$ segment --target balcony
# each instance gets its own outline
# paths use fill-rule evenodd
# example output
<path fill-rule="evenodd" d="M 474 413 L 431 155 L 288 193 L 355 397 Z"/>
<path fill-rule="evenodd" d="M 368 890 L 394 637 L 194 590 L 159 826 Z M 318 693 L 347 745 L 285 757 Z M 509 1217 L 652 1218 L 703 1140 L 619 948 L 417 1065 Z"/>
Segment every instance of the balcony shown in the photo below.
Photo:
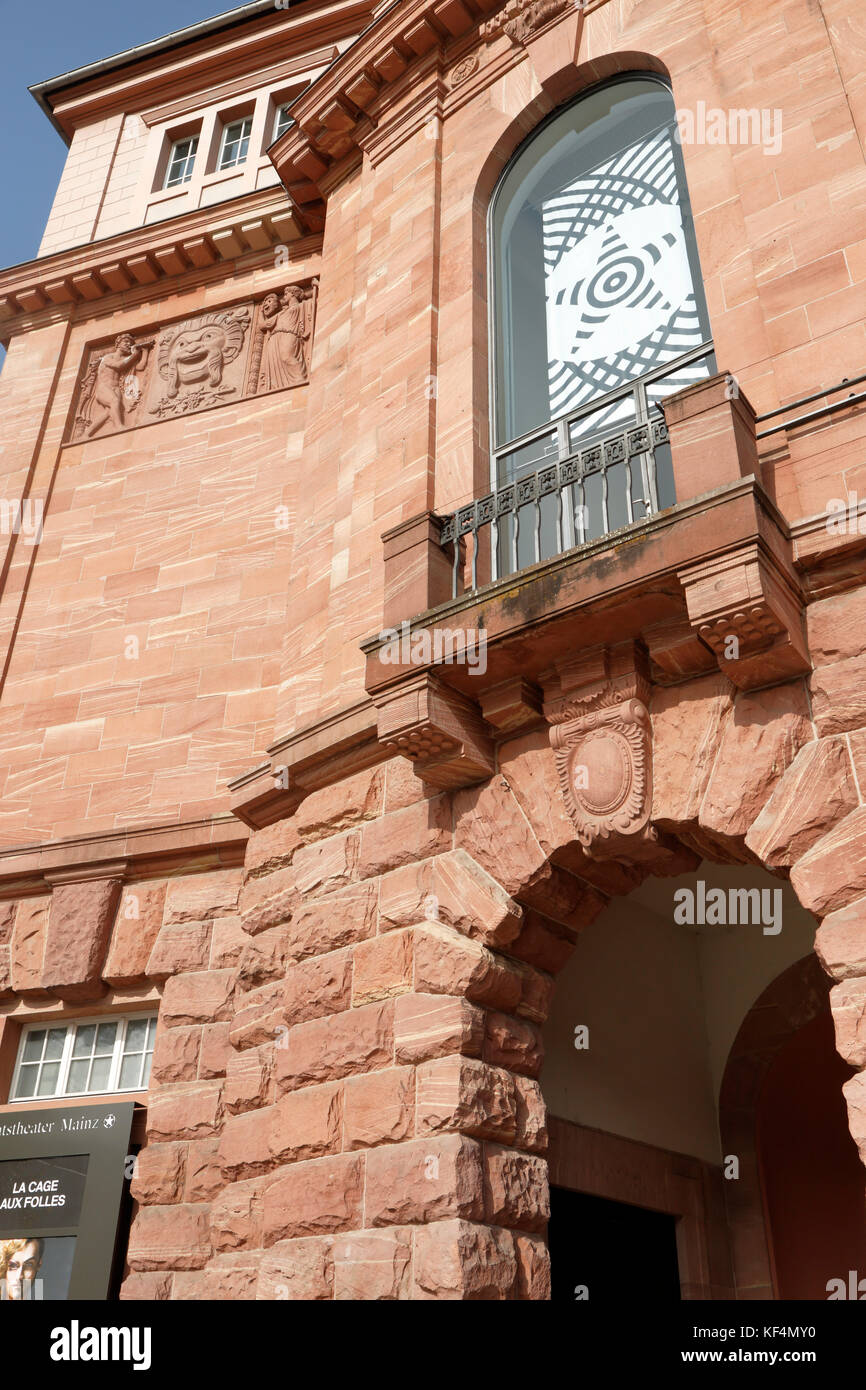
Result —
<path fill-rule="evenodd" d="M 597 539 L 609 535 L 663 510 L 676 501 L 664 404 L 676 382 L 706 379 L 715 365 L 712 343 L 707 342 L 636 380 L 592 400 L 550 425 L 544 426 L 494 452 L 493 475 L 506 480 L 493 491 L 444 518 L 439 541 L 452 549 L 452 597 Z"/>
<path fill-rule="evenodd" d="M 791 530 L 762 484 L 755 412 L 731 375 L 722 372 L 666 397 L 663 412 L 646 399 L 636 401 L 636 415 L 612 432 L 571 434 L 572 419 L 559 426 L 559 455 L 443 518 L 426 513 L 385 534 L 385 631 L 365 642 L 367 691 L 378 710 L 378 740 L 415 760 L 417 774 L 433 785 L 454 787 L 485 779 L 496 769 L 495 743 L 540 723 L 566 663 L 597 651 L 600 667 L 615 667 L 620 651 L 642 649 L 651 682 L 664 686 L 719 670 L 744 691 L 788 680 L 809 670 L 803 623 L 804 589 L 795 563 Z M 460 658 L 460 634 L 470 642 L 483 635 L 484 663 Z M 395 630 L 411 640 L 394 643 Z"/>

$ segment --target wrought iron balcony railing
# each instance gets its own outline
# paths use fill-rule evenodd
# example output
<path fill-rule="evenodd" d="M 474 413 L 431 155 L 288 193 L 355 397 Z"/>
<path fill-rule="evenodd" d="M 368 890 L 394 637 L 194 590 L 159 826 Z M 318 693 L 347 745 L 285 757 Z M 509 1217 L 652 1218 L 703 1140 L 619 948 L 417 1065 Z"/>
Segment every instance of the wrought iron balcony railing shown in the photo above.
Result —
<path fill-rule="evenodd" d="M 716 372 L 712 342 L 705 342 L 676 358 L 495 450 L 492 470 L 499 483 L 490 493 L 461 507 L 445 518 L 440 537 L 443 547 L 452 544 L 452 597 L 458 597 L 464 567 L 472 573 L 465 583 L 471 590 L 642 520 L 675 502 L 672 467 L 662 404 L 665 397 Z"/>
<path fill-rule="evenodd" d="M 446 519 L 441 531 L 441 544 L 454 543 L 452 598 L 458 595 L 461 539 L 472 535 L 471 589 L 479 587 L 479 559 L 487 550 L 481 543 L 481 531 L 490 526 L 489 552 L 493 579 L 519 570 L 546 557 L 544 551 L 557 554 L 618 528 L 611 525 L 611 476 L 615 471 L 624 473 L 623 485 L 616 502 L 625 508 L 625 526 L 642 518 L 635 516 L 635 506 L 642 505 L 646 517 L 659 509 L 655 449 L 668 441 L 667 428 L 663 418 L 652 422 L 634 423 L 627 429 L 597 440 L 567 458 L 526 475 L 461 508 Z M 634 468 L 639 469 L 642 496 L 634 497 Z M 598 498 L 588 498 L 592 479 L 599 480 Z M 543 516 L 544 499 L 553 500 L 553 515 Z M 530 556 L 526 552 L 527 526 L 529 530 Z"/>

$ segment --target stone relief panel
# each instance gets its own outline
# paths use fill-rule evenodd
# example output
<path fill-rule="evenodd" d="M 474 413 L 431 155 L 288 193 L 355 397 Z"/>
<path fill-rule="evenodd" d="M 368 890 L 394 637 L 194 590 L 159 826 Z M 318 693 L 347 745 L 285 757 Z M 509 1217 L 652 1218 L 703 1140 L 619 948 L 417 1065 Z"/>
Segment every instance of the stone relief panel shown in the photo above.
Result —
<path fill-rule="evenodd" d="M 122 333 L 112 341 L 95 344 L 85 353 L 72 420 L 65 443 L 73 444 L 308 382 L 318 280 L 292 284 L 226 310 L 205 312 L 138 334 Z"/>

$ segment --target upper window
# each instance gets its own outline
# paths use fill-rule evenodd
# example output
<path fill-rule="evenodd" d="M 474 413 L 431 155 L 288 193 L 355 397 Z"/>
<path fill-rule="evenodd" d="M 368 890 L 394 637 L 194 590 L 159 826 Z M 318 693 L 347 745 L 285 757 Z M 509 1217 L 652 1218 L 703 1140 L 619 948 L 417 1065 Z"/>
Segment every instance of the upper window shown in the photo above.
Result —
<path fill-rule="evenodd" d="M 164 187 L 168 189 L 191 181 L 198 144 L 198 134 L 177 140 L 172 145 L 167 168 Z"/>
<path fill-rule="evenodd" d="M 148 1085 L 157 1019 L 155 1015 L 132 1016 L 82 1020 L 54 1025 L 29 1025 L 23 1029 L 10 1097 L 10 1101 L 143 1090 Z"/>
<path fill-rule="evenodd" d="M 217 169 L 222 170 L 234 167 L 244 162 L 247 156 L 252 128 L 252 117 L 248 116 L 226 124 L 223 129 Z"/>
<path fill-rule="evenodd" d="M 640 420 L 662 420 L 655 407 L 662 398 L 715 370 L 672 95 L 661 79 L 637 75 L 595 89 L 548 120 L 522 148 L 501 179 L 492 204 L 490 223 L 492 310 L 494 484 L 501 485 L 541 466 L 572 457 L 589 441 Z M 607 478 L 603 485 L 605 514 L 589 527 L 570 533 L 571 544 L 672 503 L 672 476 L 658 481 L 645 468 L 630 468 L 629 494 L 616 518 L 608 506 Z"/>
<path fill-rule="evenodd" d="M 281 137 L 294 123 L 294 119 L 290 115 L 290 105 L 282 105 L 277 110 L 274 124 L 273 139 L 275 141 Z"/>

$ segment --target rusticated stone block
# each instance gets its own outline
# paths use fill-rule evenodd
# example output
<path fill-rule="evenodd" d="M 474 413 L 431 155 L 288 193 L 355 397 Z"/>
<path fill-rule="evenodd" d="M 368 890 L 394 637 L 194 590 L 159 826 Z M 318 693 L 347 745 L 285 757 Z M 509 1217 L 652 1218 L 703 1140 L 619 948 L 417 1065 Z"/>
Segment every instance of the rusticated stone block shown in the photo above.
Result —
<path fill-rule="evenodd" d="M 298 892 L 303 895 L 324 895 L 346 885 L 357 877 L 355 870 L 358 855 L 359 831 L 353 831 L 299 848 L 293 857 L 292 868 Z"/>
<path fill-rule="evenodd" d="M 269 1112 L 268 1144 L 271 1158 L 281 1161 L 300 1161 L 339 1152 L 341 1145 L 341 1131 L 343 1116 L 343 1084 L 330 1083 L 287 1093 Z"/>
<path fill-rule="evenodd" d="M 849 978 L 834 986 L 830 993 L 831 1010 L 834 1022 L 837 1049 L 841 1056 L 854 1067 L 863 1068 L 866 1064 L 866 978 Z"/>
<path fill-rule="evenodd" d="M 367 1301 L 390 1301 L 405 1300 L 410 1297 L 410 1274 L 412 1250 L 412 1231 L 406 1227 L 390 1230 L 361 1231 L 335 1237 L 332 1250 L 335 1277 L 334 1296 L 336 1300 Z"/>
<path fill-rule="evenodd" d="M 254 1047 L 285 1037 L 286 1031 L 283 1002 L 284 986 L 282 981 L 268 983 L 239 997 L 236 1012 L 229 1028 L 229 1037 L 232 1047 L 240 1049 Z"/>
<path fill-rule="evenodd" d="M 262 1174 L 270 1167 L 270 1144 L 271 1107 L 227 1116 L 222 1129 L 219 1157 L 223 1172 L 231 1179 L 253 1178 Z"/>
<path fill-rule="evenodd" d="M 226 1110 L 231 1114 L 237 1114 L 266 1104 L 270 1101 L 273 1066 L 272 1048 L 267 1044 L 262 1047 L 229 1053 L 226 1064 L 225 1084 L 223 1095 Z"/>
<path fill-rule="evenodd" d="M 802 905 L 820 917 L 833 912 L 866 894 L 866 807 L 859 807 L 838 823 L 813 846 L 791 869 L 791 883 Z"/>
<path fill-rule="evenodd" d="M 520 892 L 546 864 L 547 856 L 537 841 L 531 822 L 515 796 L 505 776 L 498 775 L 481 785 L 456 792 L 453 797 L 455 830 L 454 835 L 455 847 L 462 849 L 509 894 Z"/>
<path fill-rule="evenodd" d="M 517 1296 L 521 1300 L 542 1301 L 550 1299 L 551 1291 L 550 1259 L 546 1241 L 542 1237 L 514 1231 L 514 1243 L 518 1266 Z"/>
<path fill-rule="evenodd" d="M 165 899 L 164 924 L 207 921 L 219 916 L 237 913 L 242 874 L 240 870 L 228 869 L 187 875 L 169 881 Z"/>
<path fill-rule="evenodd" d="M 344 950 L 318 956 L 290 966 L 286 972 L 283 993 L 283 1016 L 288 1026 L 329 1015 L 341 1013 L 350 1007 L 352 999 L 352 959 L 350 950 Z"/>
<path fill-rule="evenodd" d="M 260 1256 L 257 1251 L 227 1251 L 214 1256 L 204 1270 L 204 1293 L 198 1296 L 208 1300 L 225 1301 L 251 1301 L 255 1300 Z"/>
<path fill-rule="evenodd" d="M 518 937 L 509 947 L 509 953 L 537 969 L 556 975 L 566 964 L 574 951 L 577 932 L 534 911 L 526 910 L 524 917 L 524 924 Z M 586 890 L 593 900 L 592 919 L 603 911 L 609 901 L 602 894 Z"/>
<path fill-rule="evenodd" d="M 789 867 L 809 850 L 824 833 L 858 806 L 859 800 L 846 745 L 842 739 L 821 739 L 806 744 L 795 757 L 747 834 L 746 845 L 770 868 Z"/>
<path fill-rule="evenodd" d="M 278 1092 L 380 1068 L 391 1064 L 393 1056 L 393 1003 L 388 1001 L 297 1025 L 289 1031 L 286 1047 L 275 1048 L 275 1074 Z"/>
<path fill-rule="evenodd" d="M 146 984 L 147 980 L 147 964 L 162 923 L 167 884 L 163 882 L 144 882 L 124 886 L 121 893 L 106 959 L 102 974 L 105 981 L 114 987 L 127 987 Z"/>
<path fill-rule="evenodd" d="M 150 1100 L 148 1110 L 148 1137 L 154 1140 L 195 1139 L 204 1138 L 218 1132 L 222 1123 L 222 1083 L 197 1081 L 161 1088 Z"/>
<path fill-rule="evenodd" d="M 857 1146 L 862 1161 L 866 1166 L 866 1071 L 860 1071 L 843 1085 L 842 1089 L 846 1099 L 850 1132 Z"/>
<path fill-rule="evenodd" d="M 193 1081 L 197 1078 L 202 1035 L 202 1026 L 195 1025 L 186 1027 L 168 1028 L 160 1026 L 157 1031 L 151 1071 L 151 1083 L 163 1084 L 184 1081 Z"/>
<path fill-rule="evenodd" d="M 539 1024 L 543 1024 L 549 1015 L 553 994 L 554 982 L 552 977 L 529 967 L 522 974 L 522 984 L 520 1000 L 516 1007 L 515 1012 Z"/>
<path fill-rule="evenodd" d="M 356 945 L 353 955 L 352 990 L 352 1003 L 357 1006 L 402 994 L 412 988 L 413 970 L 413 944 L 411 931 L 404 928 Z"/>
<path fill-rule="evenodd" d="M 206 1273 L 203 1269 L 192 1271 L 177 1271 L 172 1278 L 172 1301 L 182 1301 L 201 1302 L 209 1297 L 209 1287 Z"/>
<path fill-rule="evenodd" d="M 11 945 L 0 945 L 0 1000 L 10 998 L 14 996 L 11 977 Z"/>
<path fill-rule="evenodd" d="M 224 1251 L 244 1249 L 257 1249 L 262 1243 L 265 1178 L 254 1178 L 243 1181 L 234 1182 L 222 1188 L 213 1201 L 210 1208 L 210 1222 L 211 1240 L 215 1251 Z"/>
<path fill-rule="evenodd" d="M 674 688 L 654 688 L 650 710 L 653 733 L 653 800 L 652 821 L 663 828 L 695 824 L 720 744 L 725 723 L 732 708 L 732 686 L 719 672 Z"/>
<path fill-rule="evenodd" d="M 332 1255 L 333 1239 L 330 1235 L 300 1239 L 282 1240 L 273 1245 L 261 1259 L 256 1296 L 257 1300 L 310 1301 L 332 1300 L 334 1291 L 334 1269 Z"/>
<path fill-rule="evenodd" d="M 484 1177 L 485 1217 L 491 1224 L 520 1228 L 531 1231 L 543 1231 L 550 1216 L 549 1188 L 546 1159 L 488 1142 L 484 1149 Z"/>
<path fill-rule="evenodd" d="M 383 812 L 385 769 L 380 765 L 360 771 L 340 781 L 316 790 L 304 799 L 294 816 L 294 823 L 306 842 L 332 835 L 360 823 L 377 818 Z"/>
<path fill-rule="evenodd" d="M 231 1003 L 234 987 L 234 972 L 230 970 L 213 970 L 169 977 L 165 985 L 160 1019 L 167 1026 L 216 1022 L 231 1019 Z"/>
<path fill-rule="evenodd" d="M 810 676 L 809 683 L 813 714 L 818 732 L 821 737 L 862 728 L 866 723 L 866 655 L 860 654 L 831 664 L 817 666 Z"/>
<path fill-rule="evenodd" d="M 207 970 L 210 960 L 211 938 L 211 924 L 192 922 L 166 925 L 161 928 L 147 965 L 147 976 L 152 980 L 165 981 L 170 975 Z"/>
<path fill-rule="evenodd" d="M 401 866 L 441 853 L 452 848 L 451 811 L 448 797 L 442 796 L 422 801 L 366 823 L 360 833 L 360 842 L 355 872 L 358 878 L 365 879 L 384 874 Z"/>
<path fill-rule="evenodd" d="M 290 865 L 294 852 L 303 842 L 294 816 L 253 832 L 247 843 L 244 866 L 245 880 L 271 874 Z"/>
<path fill-rule="evenodd" d="M 732 715 L 725 723 L 719 750 L 700 809 L 699 824 L 707 831 L 729 837 L 744 836 L 762 809 L 783 773 L 803 745 L 813 738 L 805 694 L 801 681 L 793 684 L 762 690 L 757 694 L 743 693 L 737 697 Z"/>
<path fill-rule="evenodd" d="M 42 977 L 43 987 L 68 1002 L 82 1002 L 100 998 L 106 988 L 101 978 L 101 972 L 112 930 L 121 888 L 120 879 L 103 879 L 89 881 L 57 884 L 53 890 L 46 933 Z"/>
<path fill-rule="evenodd" d="M 13 935 L 10 972 L 15 994 L 43 996 L 46 992 L 42 985 L 42 960 L 44 952 L 44 937 L 49 916 L 49 898 L 25 898 L 23 902 L 19 902 Z"/>
<path fill-rule="evenodd" d="M 515 1143 L 517 1147 L 534 1152 L 545 1153 L 548 1145 L 547 1112 L 540 1085 L 537 1081 L 520 1075 L 515 1075 L 513 1079 L 515 1089 L 517 1109 L 517 1119 Z"/>
<path fill-rule="evenodd" d="M 282 978 L 285 972 L 286 960 L 286 933 L 283 928 L 275 927 L 247 937 L 237 963 L 239 986 L 244 989 L 254 988 L 264 983 Z"/>
<path fill-rule="evenodd" d="M 132 1224 L 128 1252 L 129 1266 L 136 1271 L 201 1269 L 211 1256 L 209 1224 L 209 1208 L 205 1205 L 175 1204 L 165 1206 L 144 1206 L 139 1209 Z"/>
<path fill-rule="evenodd" d="M 417 1082 L 417 1129 L 420 1134 L 452 1129 L 481 1138 L 492 1138 L 508 1143 L 514 1140 L 516 1133 L 517 1103 L 513 1077 L 505 1070 L 471 1058 L 452 1056 L 431 1061 L 418 1067 Z"/>
<path fill-rule="evenodd" d="M 481 1219 L 483 1212 L 483 1173 L 481 1144 L 460 1134 L 430 1136 L 426 1139 L 371 1149 L 366 1156 L 365 1212 L 367 1223 L 375 1227 L 405 1223 L 434 1222 L 450 1216 L 462 1216 L 472 1219 Z"/>
<path fill-rule="evenodd" d="M 394 1020 L 395 1060 L 400 1063 L 415 1063 L 455 1053 L 480 1057 L 484 1038 L 484 1011 L 461 997 L 413 993 L 400 996 L 395 1002 Z"/>
<path fill-rule="evenodd" d="M 402 1141 L 412 1135 L 414 1125 L 415 1075 L 413 1067 L 396 1067 L 345 1081 L 343 1147 L 349 1150 Z"/>
<path fill-rule="evenodd" d="M 380 930 L 385 931 L 395 927 L 410 926 L 429 920 L 452 926 L 468 937 L 490 946 L 504 946 L 517 939 L 522 923 L 522 911 L 499 884 L 462 850 L 458 849 L 419 863 L 412 863 L 385 876 L 381 882 L 379 905 Z"/>
<path fill-rule="evenodd" d="M 483 1054 L 483 1060 L 488 1063 L 530 1076 L 537 1076 L 541 1068 L 543 1057 L 543 1042 L 540 1030 L 531 1023 L 507 1014 L 491 1011 L 486 1014 L 486 1027 Z"/>
<path fill-rule="evenodd" d="M 825 971 L 836 980 L 859 976 L 866 976 L 866 896 L 826 916 L 816 934 L 815 951 Z"/>
<path fill-rule="evenodd" d="M 413 1297 L 420 1299 L 483 1301 L 499 1301 L 513 1298 L 518 1274 L 515 1240 L 510 1231 L 465 1220 L 444 1220 L 419 1228 L 415 1236 L 414 1287 Z"/>
<path fill-rule="evenodd" d="M 125 1301 L 169 1301 L 171 1294 L 172 1274 L 157 1272 L 130 1271 L 125 1278 L 119 1293 L 119 1299 Z"/>
<path fill-rule="evenodd" d="M 226 1184 L 219 1162 L 218 1152 L 220 1141 L 218 1135 L 207 1139 L 191 1141 L 187 1144 L 186 1180 L 182 1201 L 190 1203 L 211 1203 Z"/>
<path fill-rule="evenodd" d="M 331 952 L 371 937 L 376 932 L 376 913 L 378 902 L 378 883 L 370 881 L 349 886 L 325 897 L 305 902 L 297 909 L 287 932 L 287 958 L 297 962 L 316 955 Z"/>
<path fill-rule="evenodd" d="M 244 931 L 240 914 L 235 914 L 214 919 L 211 930 L 211 951 L 209 964 L 211 969 L 238 968 L 245 950 L 251 940 L 249 934 Z"/>
<path fill-rule="evenodd" d="M 524 994 L 524 972 L 519 965 L 489 950 L 480 943 L 464 937 L 452 928 L 430 923 L 414 932 L 415 954 L 415 990 L 438 994 L 465 995 L 472 1001 L 510 1011 L 518 1007 Z"/>
<path fill-rule="evenodd" d="M 272 928 L 282 926 L 290 920 L 301 899 L 293 869 L 289 867 L 278 870 L 266 876 L 248 880 L 244 885 L 240 895 L 240 906 L 243 929 L 249 934 L 254 935 Z"/>
<path fill-rule="evenodd" d="M 264 1245 L 269 1246 L 284 1238 L 331 1233 L 359 1228 L 362 1224 L 363 1169 L 361 1156 L 335 1155 L 290 1165 L 286 1170 L 269 1179 L 264 1195 Z"/>
<path fill-rule="evenodd" d="M 42 968 L 50 898 L 23 899 L 19 904 L 12 937 L 10 974 L 12 986 L 16 993 L 28 996 L 44 997 L 46 993 L 42 983 L 43 973 Z"/>
<path fill-rule="evenodd" d="M 201 1031 L 201 1046 L 199 1062 L 199 1079 L 218 1078 L 224 1076 L 230 1051 L 229 1035 L 230 1025 L 228 1021 L 220 1023 L 205 1024 Z"/>
<path fill-rule="evenodd" d="M 163 1205 L 182 1201 L 185 1176 L 186 1144 L 176 1142 L 146 1144 L 136 1156 L 131 1187 L 132 1196 L 138 1201 L 147 1205 Z"/>
<path fill-rule="evenodd" d="M 11 943 L 17 908 L 17 902 L 8 901 L 0 903 L 0 945 L 7 946 Z"/>

